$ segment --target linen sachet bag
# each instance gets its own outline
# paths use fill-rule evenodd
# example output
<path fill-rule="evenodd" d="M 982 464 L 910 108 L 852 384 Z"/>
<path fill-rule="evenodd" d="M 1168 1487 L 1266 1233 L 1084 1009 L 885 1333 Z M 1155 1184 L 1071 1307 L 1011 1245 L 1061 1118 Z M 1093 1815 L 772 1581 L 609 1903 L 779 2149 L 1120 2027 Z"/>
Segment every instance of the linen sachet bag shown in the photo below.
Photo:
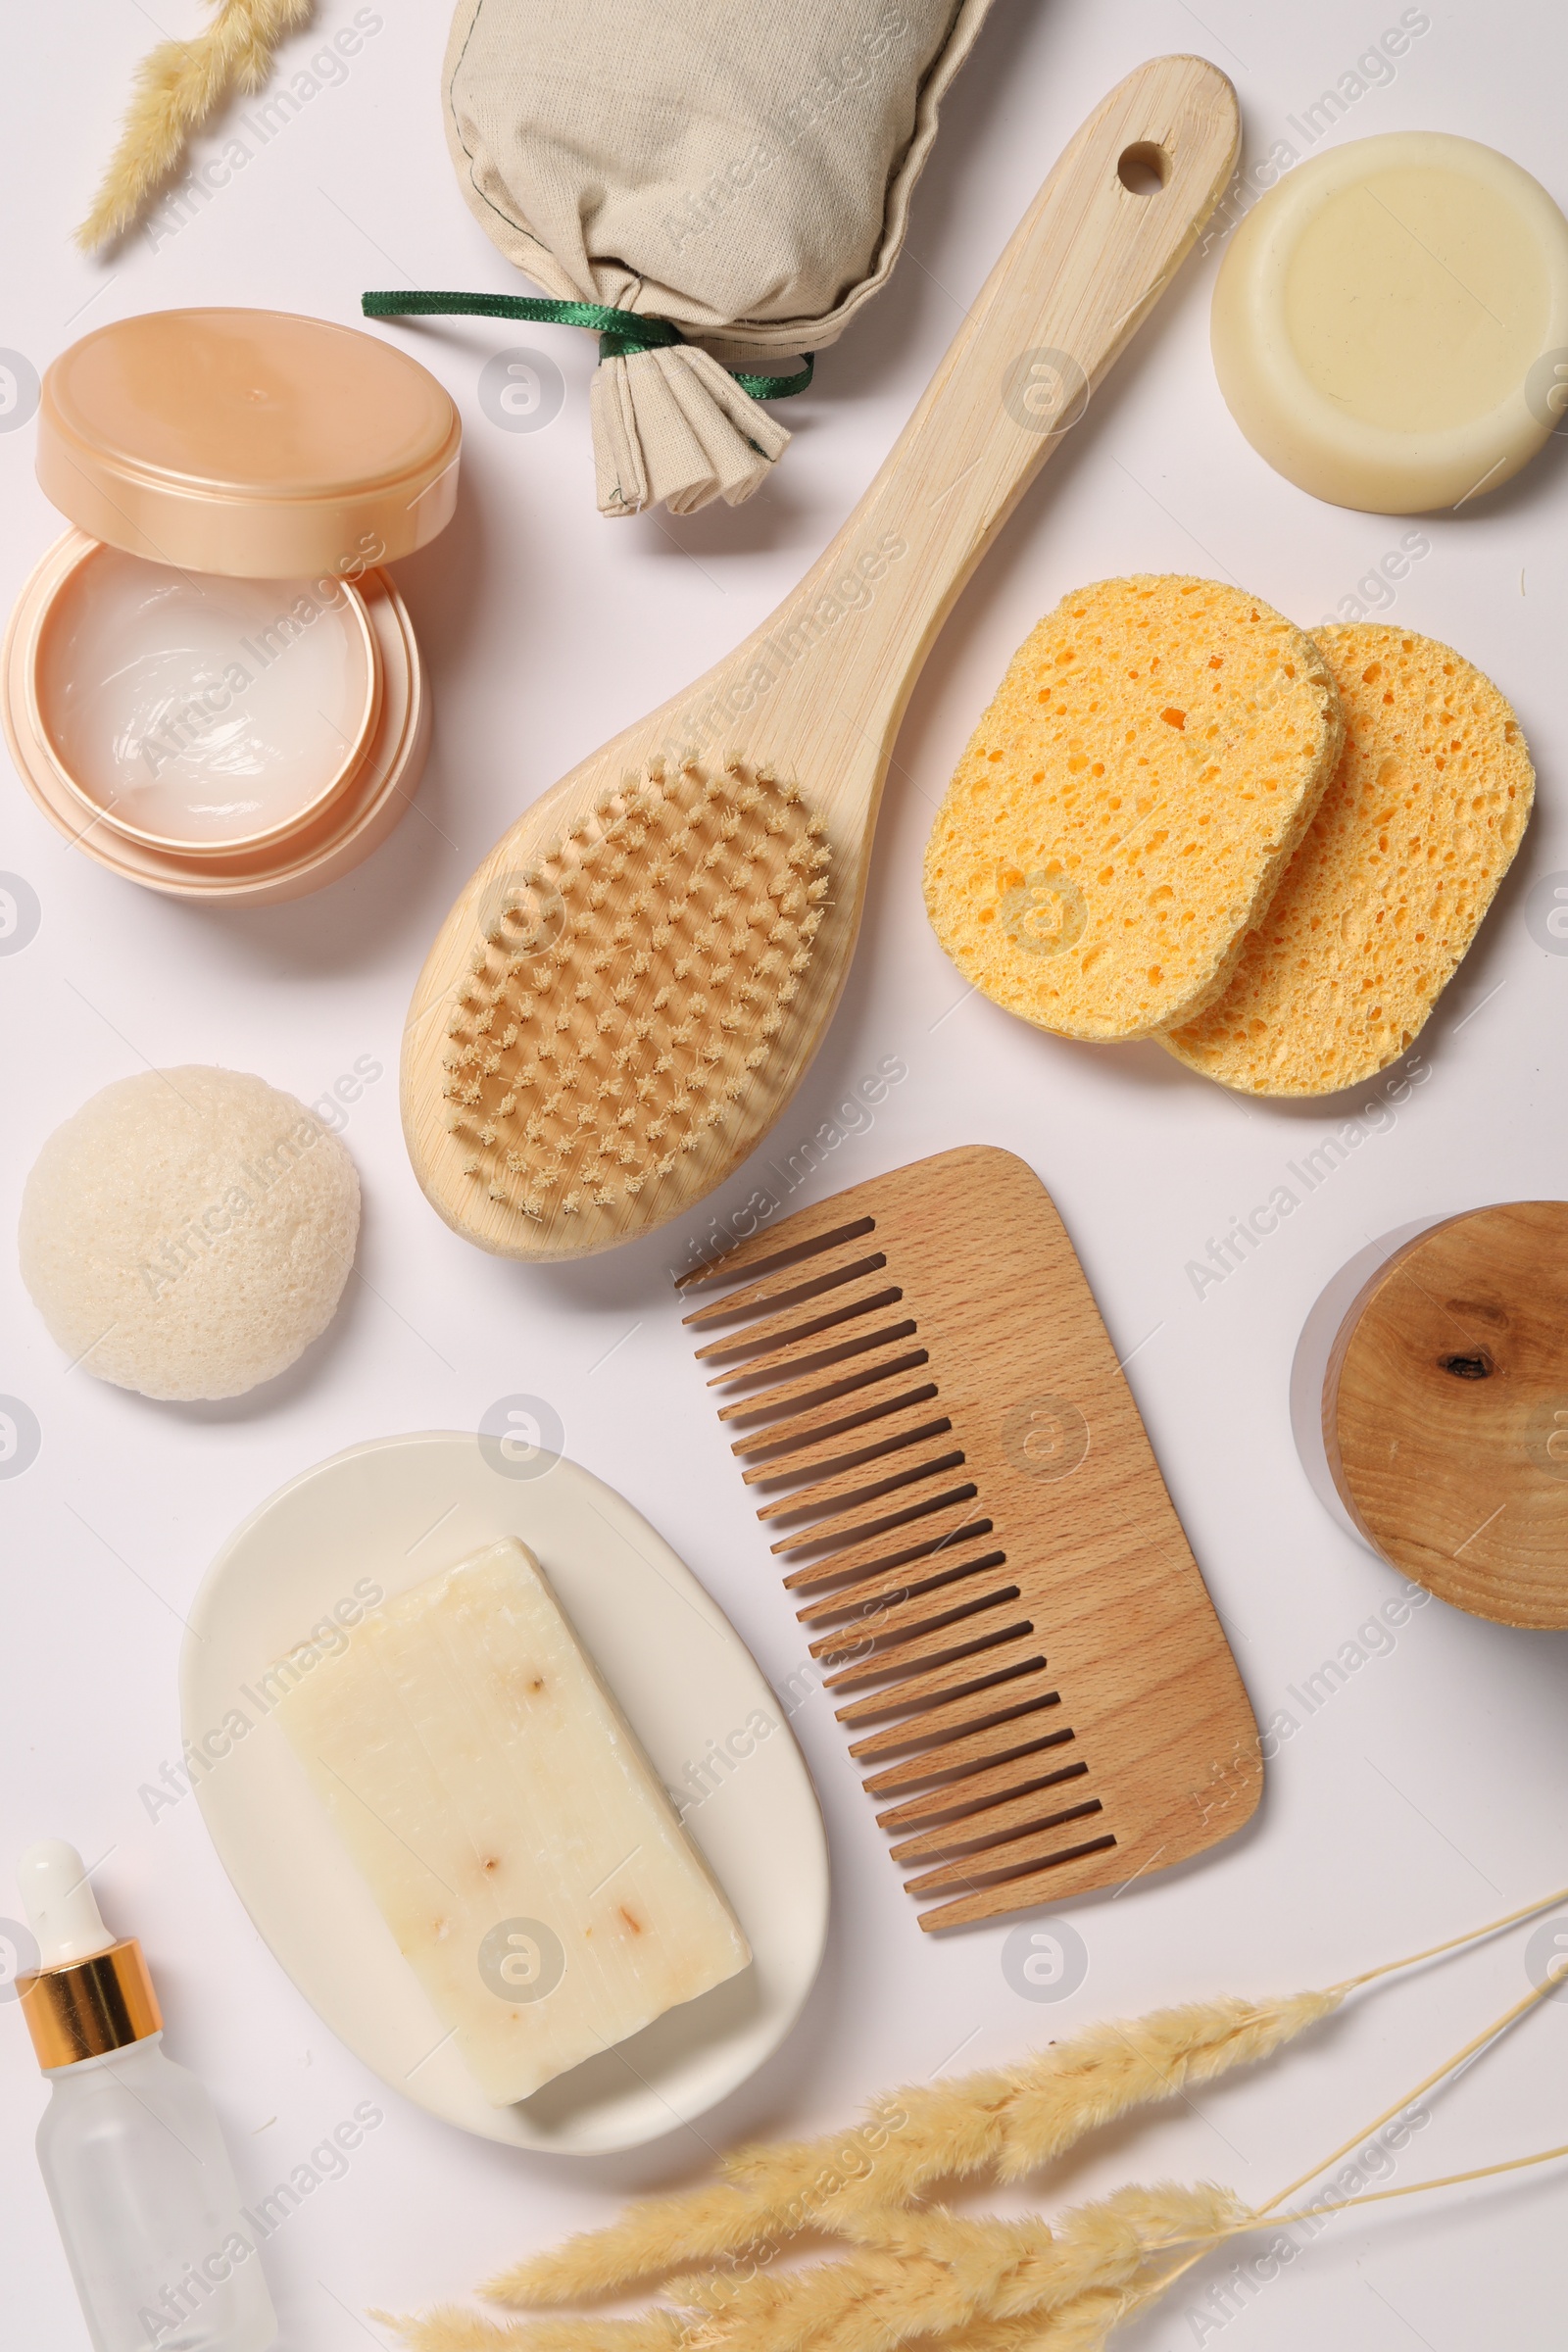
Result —
<path fill-rule="evenodd" d="M 760 402 L 806 385 L 813 353 L 831 343 L 888 278 L 905 237 L 911 192 L 935 137 L 939 101 L 978 33 L 991 0 L 772 0 L 759 8 L 681 0 L 459 0 L 444 68 L 443 106 L 451 153 L 466 202 L 500 250 L 556 301 L 504 315 L 558 316 L 560 304 L 610 309 L 622 318 L 568 318 L 604 330 L 591 400 L 599 508 L 613 516 L 662 503 L 686 514 L 719 496 L 736 505 L 760 487 L 791 437 Z M 413 298 L 386 297 L 379 316 L 416 308 Z M 460 297 L 430 298 L 430 308 L 471 307 Z"/>

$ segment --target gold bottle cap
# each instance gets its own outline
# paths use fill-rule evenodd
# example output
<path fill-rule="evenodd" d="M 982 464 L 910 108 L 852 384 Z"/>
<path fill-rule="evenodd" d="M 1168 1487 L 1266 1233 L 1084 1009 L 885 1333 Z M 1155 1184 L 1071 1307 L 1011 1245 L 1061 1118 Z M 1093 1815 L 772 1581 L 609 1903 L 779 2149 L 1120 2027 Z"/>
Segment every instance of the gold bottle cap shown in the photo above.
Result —
<path fill-rule="evenodd" d="M 84 1959 L 24 1974 L 17 1979 L 20 2000 L 40 2067 L 48 2071 L 126 2047 L 163 2030 L 162 2013 L 139 1941 L 131 1936 Z"/>
<path fill-rule="evenodd" d="M 231 576 L 293 578 L 321 571 L 352 578 L 423 546 L 445 527 L 455 508 L 461 422 L 454 402 L 433 375 L 406 354 L 361 329 L 282 313 L 237 309 L 192 309 L 140 315 L 100 327 L 64 351 L 47 370 L 40 394 L 36 463 L 40 483 L 52 503 L 89 536 L 154 562 Z"/>

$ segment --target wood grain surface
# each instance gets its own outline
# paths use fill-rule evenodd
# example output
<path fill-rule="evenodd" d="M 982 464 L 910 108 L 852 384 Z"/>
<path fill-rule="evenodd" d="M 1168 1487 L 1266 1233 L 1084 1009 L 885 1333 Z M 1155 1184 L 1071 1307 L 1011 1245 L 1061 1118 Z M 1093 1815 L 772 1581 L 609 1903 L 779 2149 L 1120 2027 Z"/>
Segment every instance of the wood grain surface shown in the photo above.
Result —
<path fill-rule="evenodd" d="M 599 751 L 542 796 L 496 846 L 456 902 L 420 973 L 406 1028 L 402 1068 L 402 1120 L 416 1175 L 434 1206 L 454 1228 L 497 1253 L 537 1260 L 580 1256 L 636 1237 L 688 1210 L 747 1157 L 788 1102 L 819 1044 L 844 987 L 859 924 L 872 832 L 892 748 L 912 684 L 956 597 L 1022 494 L 1173 276 L 1229 178 L 1240 139 L 1236 94 L 1223 73 L 1202 59 L 1179 56 L 1152 60 L 1124 78 L 1074 135 L 995 269 L 882 469 L 841 531 L 775 613 L 707 675 Z M 550 843 L 590 819 L 597 794 L 618 792 L 653 761 L 692 758 L 712 771 L 727 754 L 797 783 L 826 824 L 834 888 L 792 1011 L 739 1100 L 677 1164 L 632 1199 L 529 1216 L 465 1170 L 470 1150 L 447 1125 L 443 1062 L 455 1002 L 509 885 Z M 615 888 L 636 896 L 636 865 Z"/>
<path fill-rule="evenodd" d="M 994 1148 L 966 1147 L 917 1162 L 805 1210 L 684 1278 L 685 1288 L 720 1291 L 687 1315 L 760 1509 L 860 1767 L 927 1930 L 990 1920 L 1124 1882 L 1192 1857 L 1243 1827 L 1257 1805 L 1263 1773 L 1251 1708 L 1079 1262 L 1047 1192 L 1024 1161 Z"/>
<path fill-rule="evenodd" d="M 1331 1353 L 1323 1396 L 1323 1431 L 1329 1465 L 1344 1503 L 1368 1542 L 1396 1568 L 1462 1610 L 1510 1626 L 1568 1629 L 1568 1200 L 1498 1203 L 1457 1216 L 1409 1243 L 1373 1277 L 1347 1314 Z"/>

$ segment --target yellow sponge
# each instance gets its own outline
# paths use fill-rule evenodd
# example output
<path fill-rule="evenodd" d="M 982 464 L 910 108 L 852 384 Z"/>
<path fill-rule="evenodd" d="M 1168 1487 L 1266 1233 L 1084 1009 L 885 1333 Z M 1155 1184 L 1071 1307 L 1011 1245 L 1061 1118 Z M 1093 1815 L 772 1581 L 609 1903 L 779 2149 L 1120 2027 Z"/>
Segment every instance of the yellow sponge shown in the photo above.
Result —
<path fill-rule="evenodd" d="M 1235 1090 L 1267 1096 L 1319 1096 L 1357 1084 L 1393 1062 L 1410 1046 L 1468 948 L 1518 847 L 1534 802 L 1534 772 L 1520 728 L 1507 702 L 1481 672 L 1446 646 L 1390 625 L 1326 626 L 1316 634 L 1337 682 L 1348 721 L 1345 753 L 1314 822 L 1244 952 L 1228 991 L 1200 1017 L 1161 1041 L 1183 1061 Z"/>
<path fill-rule="evenodd" d="M 1145 1037 L 1191 1018 L 1224 990 L 1248 930 L 1269 901 L 1338 761 L 1343 726 L 1331 673 L 1313 642 L 1259 600 L 1216 582 L 1177 576 L 1143 576 L 1100 582 L 1065 598 L 1022 645 L 957 768 L 930 836 L 925 862 L 925 903 L 940 943 L 961 971 L 998 1004 L 1044 1028 L 1099 1042 Z"/>

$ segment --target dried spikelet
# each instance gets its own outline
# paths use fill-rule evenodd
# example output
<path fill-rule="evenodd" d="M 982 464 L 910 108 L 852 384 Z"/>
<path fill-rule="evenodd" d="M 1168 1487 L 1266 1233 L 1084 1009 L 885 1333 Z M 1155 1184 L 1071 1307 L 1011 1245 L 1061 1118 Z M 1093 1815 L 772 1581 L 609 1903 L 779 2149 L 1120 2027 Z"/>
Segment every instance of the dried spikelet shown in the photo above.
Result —
<path fill-rule="evenodd" d="M 76 243 L 89 252 L 121 236 L 134 221 L 148 198 L 172 175 L 183 158 L 189 137 L 236 88 L 252 93 L 265 85 L 278 41 L 310 19 L 315 0 L 220 0 L 212 24 L 191 38 L 161 41 L 142 62 L 120 140 L 87 219 L 76 231 Z"/>
<path fill-rule="evenodd" d="M 958 2337 L 968 2350 L 976 2324 L 1053 2318 L 1088 2292 L 1135 2289 L 1173 2248 L 1243 2224 L 1247 2215 L 1230 2191 L 1205 2186 L 1131 2187 L 1068 2213 L 1054 2228 L 1041 2220 L 965 2219 L 935 2209 L 881 2214 L 861 2234 L 876 2241 L 848 2259 L 807 2269 L 740 2278 L 720 2273 L 673 2278 L 666 2289 L 672 2302 L 704 2316 L 689 2339 L 693 2352 L 895 2352 L 912 2336 Z"/>
<path fill-rule="evenodd" d="M 1146 2260 L 1136 2276 L 1121 2284 L 1093 2284 L 1049 2312 L 979 2323 L 962 2336 L 962 2352 L 1102 2352 L 1112 2331 L 1161 2296 L 1189 2263 L 1172 2257 L 1172 2250 L 1152 2237 Z M 1154 2195 L 1184 2200 L 1182 2211 L 1169 2216 L 1180 2225 L 1172 2234 L 1179 2240 L 1219 2236 L 1250 2219 L 1224 2191 L 1202 2189 L 1121 2192 L 1122 2197 Z"/>
<path fill-rule="evenodd" d="M 1129 2309 L 1128 2291 L 1098 2288 L 1087 2291 L 1041 2328 L 1035 2323 L 1023 2323 L 1018 2333 L 1012 2336 L 1005 2352 L 1102 2352 L 1109 2335 Z"/>
<path fill-rule="evenodd" d="M 825 857 L 797 789 L 764 784 L 735 763 L 723 774 L 705 773 L 691 755 L 675 775 L 651 765 L 635 801 L 659 847 L 643 859 L 628 856 L 605 814 L 629 793 L 600 793 L 595 813 L 573 828 L 570 853 L 558 835 L 523 876 L 532 901 L 506 917 L 530 937 L 531 956 L 515 956 L 498 921 L 496 955 L 480 945 L 453 1008 L 445 1093 L 449 1105 L 473 1114 L 462 1127 L 490 1155 L 465 1164 L 494 1199 L 533 1215 L 540 1167 L 563 1167 L 568 1177 L 557 1203 L 563 1216 L 611 1209 L 673 1168 L 743 1099 L 747 1071 L 760 1067 L 796 990 L 782 985 L 808 963 L 818 919 L 798 880 Z M 637 1110 L 609 1131 L 602 1106 L 621 1090 L 607 1087 L 606 1070 L 626 1072 Z M 553 1092 L 530 1096 L 549 1072 Z"/>
<path fill-rule="evenodd" d="M 376 2311 L 368 2316 L 394 2330 L 409 2352 L 676 2352 L 685 2342 L 686 2329 L 674 2312 L 655 2311 L 635 2319 L 575 2318 L 565 2320 L 500 2323 L 459 2309 L 442 2309 L 413 2318 L 399 2318 Z"/>
<path fill-rule="evenodd" d="M 1165 2100 L 1242 2065 L 1257 2063 L 1338 2006 L 1344 1993 L 1337 1988 L 1267 2003 L 1232 1998 L 1158 2012 L 1130 2024 L 1099 2024 L 1014 2067 L 908 2088 L 875 2104 L 863 2126 L 816 2139 L 739 2151 L 724 2163 L 724 2180 L 679 2195 L 634 2203 L 614 2224 L 517 2265 L 487 2289 L 496 2300 L 520 2306 L 560 2304 L 601 2296 L 688 2264 L 763 2250 L 810 2228 L 840 2229 L 854 2215 L 907 2202 L 937 2181 L 992 2175 L 1010 2181 L 1048 2163 L 1092 2132 L 1140 2105 Z"/>
<path fill-rule="evenodd" d="M 865 2217 L 859 2232 L 866 2242 L 845 2260 L 783 2272 L 698 2274 L 668 2281 L 669 2304 L 629 2320 L 583 2317 L 502 2326 L 464 2312 L 440 2312 L 395 2324 L 414 2352 L 895 2352 L 914 2339 L 934 2340 L 957 2352 L 1096 2352 L 1121 2317 L 1155 2296 L 1171 2276 L 1170 2254 L 1246 2226 L 1252 2217 L 1228 2190 L 1204 2185 L 1130 2187 L 1067 2213 L 1053 2227 L 1040 2220 L 967 2219 L 930 2208 Z"/>

